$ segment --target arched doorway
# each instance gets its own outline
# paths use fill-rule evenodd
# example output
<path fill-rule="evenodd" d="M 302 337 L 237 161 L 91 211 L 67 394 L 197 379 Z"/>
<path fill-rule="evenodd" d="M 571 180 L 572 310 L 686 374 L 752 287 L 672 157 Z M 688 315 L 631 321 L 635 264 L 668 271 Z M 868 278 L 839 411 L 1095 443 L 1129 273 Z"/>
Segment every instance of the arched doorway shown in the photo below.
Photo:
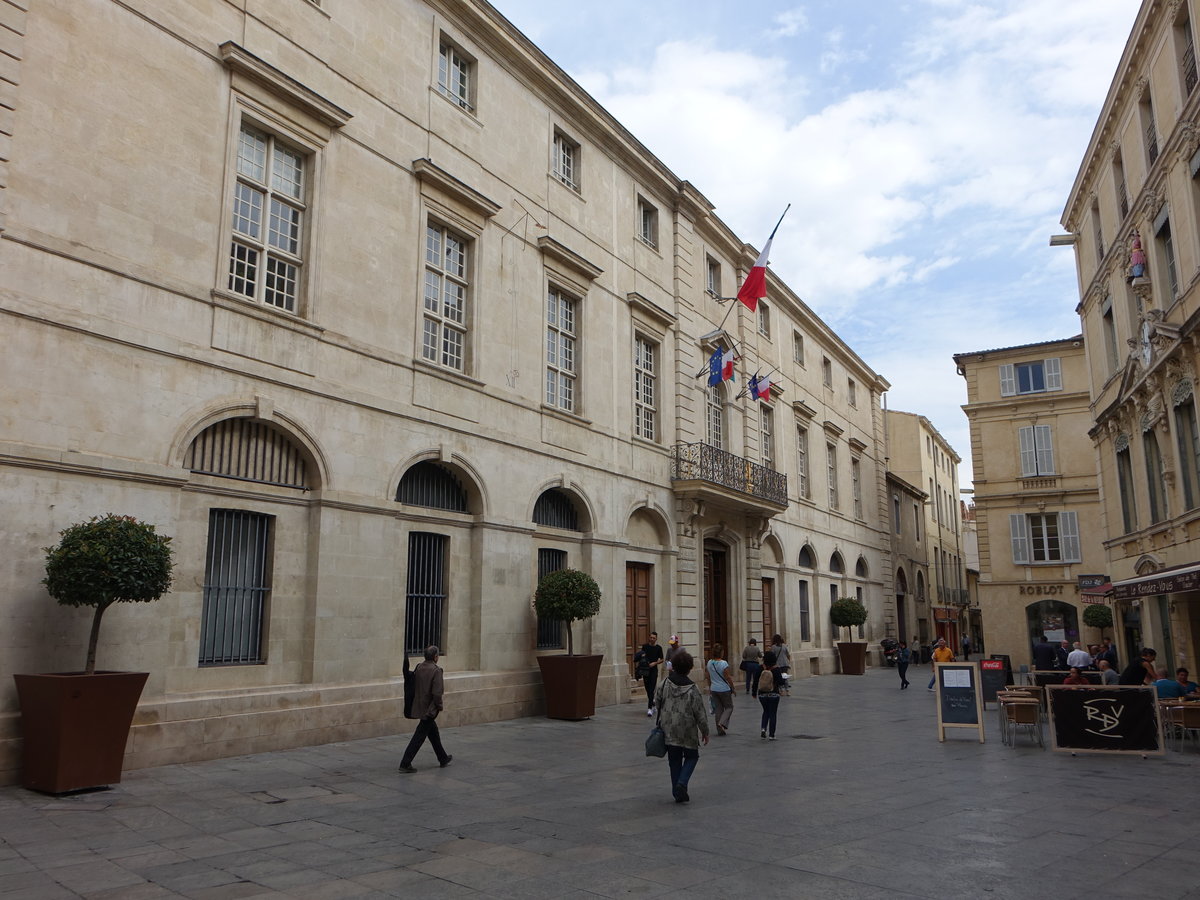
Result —
<path fill-rule="evenodd" d="M 908 593 L 907 577 L 903 568 L 899 568 L 896 573 L 895 584 L 897 627 L 897 638 L 907 642 L 909 639 L 906 610 L 906 600 Z"/>
<path fill-rule="evenodd" d="M 1026 614 L 1030 647 L 1043 635 L 1050 644 L 1057 644 L 1064 640 L 1073 642 L 1080 639 L 1076 608 L 1072 605 L 1061 601 L 1047 599 L 1026 605 Z"/>
<path fill-rule="evenodd" d="M 728 547 L 719 541 L 708 539 L 704 543 L 704 612 L 702 626 L 702 651 L 706 658 L 709 650 L 716 642 L 729 649 L 730 626 L 729 595 L 729 556 Z"/>

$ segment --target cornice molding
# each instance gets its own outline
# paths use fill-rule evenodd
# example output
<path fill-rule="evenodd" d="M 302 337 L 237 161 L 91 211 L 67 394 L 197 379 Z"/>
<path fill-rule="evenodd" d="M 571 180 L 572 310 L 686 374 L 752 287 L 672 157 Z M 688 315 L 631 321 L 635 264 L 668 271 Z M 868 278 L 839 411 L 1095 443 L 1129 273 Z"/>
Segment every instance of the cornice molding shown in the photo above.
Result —
<path fill-rule="evenodd" d="M 433 186 L 483 217 L 490 218 L 501 210 L 502 206 L 435 164 L 429 158 L 420 158 L 413 161 L 412 166 L 413 174 L 422 182 Z"/>
<path fill-rule="evenodd" d="M 234 72 L 242 75 L 304 111 L 330 128 L 341 128 L 352 118 L 352 114 L 326 99 L 294 78 L 251 53 L 233 41 L 227 41 L 219 45 L 219 54 L 226 67 Z"/>
<path fill-rule="evenodd" d="M 548 235 L 543 235 L 537 238 L 537 245 L 540 251 L 547 257 L 571 269 L 585 278 L 589 281 L 593 281 L 603 273 L 603 269 Z"/>

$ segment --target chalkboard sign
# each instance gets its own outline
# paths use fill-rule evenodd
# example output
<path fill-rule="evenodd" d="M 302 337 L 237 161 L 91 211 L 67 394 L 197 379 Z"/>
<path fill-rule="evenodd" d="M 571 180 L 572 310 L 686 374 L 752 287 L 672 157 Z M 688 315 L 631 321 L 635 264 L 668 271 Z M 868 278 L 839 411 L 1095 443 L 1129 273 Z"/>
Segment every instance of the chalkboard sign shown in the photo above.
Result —
<path fill-rule="evenodd" d="M 1006 673 L 1005 678 L 1006 678 L 1005 685 L 1011 685 L 1016 683 L 1013 679 L 1013 673 L 1011 659 L 1009 655 L 1003 654 L 991 654 L 989 658 L 993 660 L 999 660 L 1003 661 L 1004 667 Z"/>
<path fill-rule="evenodd" d="M 980 743 L 984 743 L 984 732 L 980 686 L 980 670 L 977 662 L 949 662 L 935 664 L 938 716 L 939 741 L 945 741 L 945 729 L 949 727 L 977 728 Z"/>
<path fill-rule="evenodd" d="M 1010 683 L 1011 672 L 1006 668 L 1004 659 L 994 657 L 979 661 L 982 687 L 982 701 L 985 705 L 989 702 L 998 702 L 997 694 Z"/>
<path fill-rule="evenodd" d="M 1157 694 L 1153 686 L 1092 686 L 1052 685 L 1047 687 L 1052 749 L 1072 752 L 1099 753 L 1133 753 L 1143 755 L 1161 755 L 1163 751 Z"/>

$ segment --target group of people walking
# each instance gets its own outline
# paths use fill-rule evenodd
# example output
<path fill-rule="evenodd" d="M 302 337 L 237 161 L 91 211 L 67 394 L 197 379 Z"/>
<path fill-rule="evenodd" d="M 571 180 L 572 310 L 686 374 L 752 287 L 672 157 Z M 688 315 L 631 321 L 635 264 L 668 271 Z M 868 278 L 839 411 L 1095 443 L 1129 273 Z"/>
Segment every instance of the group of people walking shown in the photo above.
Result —
<path fill-rule="evenodd" d="M 666 650 L 658 643 L 658 632 L 651 632 L 648 640 L 635 655 L 635 674 L 643 683 L 647 699 L 647 717 L 656 717 L 665 734 L 673 797 L 677 803 L 689 802 L 688 785 L 699 758 L 699 747 L 709 742 L 708 717 L 699 685 L 691 677 L 696 659 L 680 645 L 678 635 L 671 635 Z M 780 695 L 790 693 L 787 684 L 790 667 L 790 653 L 782 636 L 776 633 L 768 650 L 760 650 L 756 638 L 751 638 L 743 651 L 740 668 L 744 675 L 744 693 L 758 700 L 761 707 L 760 739 L 775 741 Z M 718 644 L 711 648 L 709 658 L 704 664 L 704 680 L 709 692 L 709 707 L 714 717 L 716 736 L 725 736 L 728 732 L 739 682 L 722 646 Z M 665 668 L 667 676 L 660 681 L 660 671 Z"/>

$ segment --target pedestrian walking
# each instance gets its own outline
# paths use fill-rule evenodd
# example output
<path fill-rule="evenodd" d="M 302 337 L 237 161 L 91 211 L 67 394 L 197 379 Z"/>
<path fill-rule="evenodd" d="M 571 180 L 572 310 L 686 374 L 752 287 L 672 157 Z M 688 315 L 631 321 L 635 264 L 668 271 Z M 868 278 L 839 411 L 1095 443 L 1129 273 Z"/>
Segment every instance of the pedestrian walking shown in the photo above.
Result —
<path fill-rule="evenodd" d="M 936 664 L 939 662 L 951 662 L 956 660 L 952 650 L 948 647 L 944 638 L 939 638 L 931 655 L 931 678 L 928 687 L 929 691 L 935 691 L 936 675 Z"/>
<path fill-rule="evenodd" d="M 961 640 L 961 644 L 964 660 L 969 661 L 970 657 L 971 641 L 969 634 L 963 633 Z"/>
<path fill-rule="evenodd" d="M 647 643 L 643 644 L 639 652 L 641 656 L 638 664 L 640 675 L 645 691 L 647 699 L 647 717 L 653 717 L 655 713 L 654 698 L 660 669 L 664 662 L 664 652 L 662 646 L 658 644 L 658 635 L 656 631 L 651 631 Z"/>
<path fill-rule="evenodd" d="M 906 641 L 900 641 L 897 653 L 897 668 L 901 683 L 901 690 L 906 689 L 910 683 L 907 679 L 906 674 L 909 666 L 912 660 L 912 653 Z"/>
<path fill-rule="evenodd" d="M 713 712 L 716 722 L 716 731 L 718 736 L 725 736 L 733 712 L 734 680 L 731 666 L 724 658 L 723 645 L 715 644 L 711 651 L 711 657 L 705 665 L 706 679 L 713 705 Z"/>
<path fill-rule="evenodd" d="M 775 669 L 776 673 L 775 685 L 777 692 L 787 695 L 791 693 L 788 682 L 790 669 L 790 652 L 782 636 L 778 633 L 773 636 L 771 650 L 775 653 L 776 659 Z"/>
<path fill-rule="evenodd" d="M 427 738 L 442 768 L 448 766 L 453 757 L 444 750 L 436 720 L 443 708 L 443 670 L 437 664 L 440 653 L 438 646 L 430 645 L 424 649 L 424 661 L 417 665 L 413 673 L 414 690 L 412 714 L 420 719 L 398 767 L 401 773 L 410 774 L 417 772 L 411 762 Z"/>
<path fill-rule="evenodd" d="M 780 673 L 777 666 L 777 658 L 774 650 L 769 650 L 764 654 L 763 666 L 758 685 L 758 699 L 762 708 L 760 731 L 760 738 L 774 741 L 776 737 L 777 716 L 780 699 L 778 684 Z"/>
<path fill-rule="evenodd" d="M 699 758 L 698 748 L 701 742 L 707 746 L 709 739 L 708 725 L 700 692 L 696 684 L 688 677 L 695 662 L 688 652 L 681 650 L 672 656 L 670 672 L 657 689 L 655 699 L 659 714 L 659 723 L 665 734 L 673 797 L 677 803 L 689 802 L 688 785 Z"/>
<path fill-rule="evenodd" d="M 758 677 L 762 667 L 763 651 L 758 645 L 756 638 L 751 637 L 742 653 L 741 669 L 745 674 L 745 692 L 757 698 L 757 687 Z"/>

